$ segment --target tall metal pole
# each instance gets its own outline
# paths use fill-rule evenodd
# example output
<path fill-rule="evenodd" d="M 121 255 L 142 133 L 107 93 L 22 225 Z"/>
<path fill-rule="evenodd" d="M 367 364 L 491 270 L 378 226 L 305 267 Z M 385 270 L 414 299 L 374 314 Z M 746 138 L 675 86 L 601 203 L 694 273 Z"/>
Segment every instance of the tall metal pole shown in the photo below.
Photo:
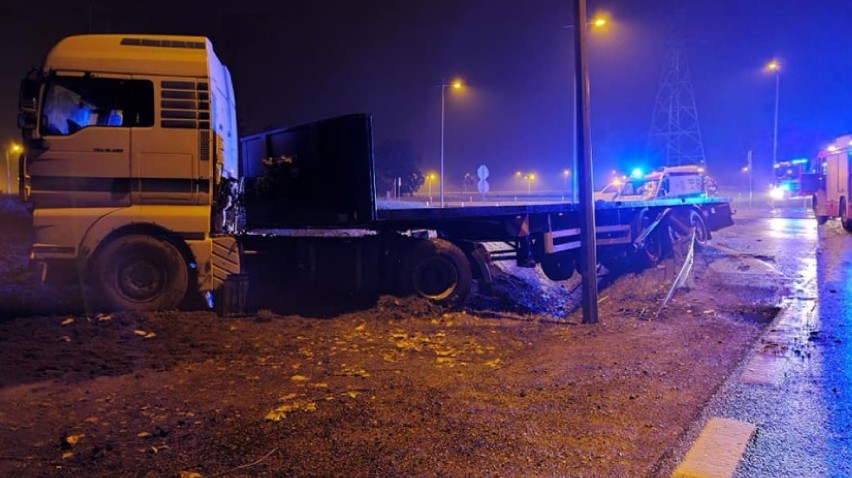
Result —
<path fill-rule="evenodd" d="M 5 150 L 5 163 L 7 176 L 6 181 L 6 192 L 9 196 L 12 194 L 11 181 L 11 172 L 10 159 L 9 148 L 8 146 L 4 148 Z"/>
<path fill-rule="evenodd" d="M 446 82 L 442 79 L 441 86 L 441 133 L 440 156 L 440 176 L 439 181 L 440 193 L 440 207 L 444 207 L 445 203 L 444 194 L 444 134 L 445 112 L 445 94 Z"/>
<path fill-rule="evenodd" d="M 779 116 L 779 109 L 780 87 L 780 66 L 776 70 L 776 78 L 775 101 L 774 121 L 773 136 L 773 151 L 772 155 L 773 163 L 773 169 L 777 163 L 778 120 Z"/>
<path fill-rule="evenodd" d="M 747 156 L 748 179 L 749 187 L 749 208 L 751 208 L 753 203 L 752 204 L 753 198 L 753 157 L 752 150 L 749 150 Z"/>
<path fill-rule="evenodd" d="M 574 83 L 575 103 L 578 107 L 575 117 L 575 138 L 577 138 L 577 152 L 581 159 L 577 163 L 576 173 L 579 184 L 579 209 L 581 229 L 581 246 L 580 263 L 583 317 L 583 324 L 593 324 L 598 322 L 598 305 L 595 216 L 593 196 L 593 176 L 591 144 L 588 73 L 586 54 L 586 0 L 575 0 L 575 23 L 578 27 L 574 27 L 575 47 L 575 60 Z"/>
<path fill-rule="evenodd" d="M 574 165 L 574 169 L 577 170 L 579 160 L 578 157 L 578 129 L 577 120 L 578 114 L 577 83 L 576 72 L 572 77 L 572 92 L 574 92 L 573 99 L 573 108 L 572 117 L 574 122 L 572 131 L 573 131 L 572 137 L 573 141 L 572 148 L 572 160 Z M 572 190 L 571 194 L 573 203 L 578 203 L 578 175 L 575 174 L 572 178 Z"/>

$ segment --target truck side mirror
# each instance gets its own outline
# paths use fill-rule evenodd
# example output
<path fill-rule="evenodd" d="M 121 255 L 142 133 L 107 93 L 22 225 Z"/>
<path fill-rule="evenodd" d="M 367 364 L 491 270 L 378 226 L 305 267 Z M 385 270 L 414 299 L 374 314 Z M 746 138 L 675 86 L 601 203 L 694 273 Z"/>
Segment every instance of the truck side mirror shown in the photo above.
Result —
<path fill-rule="evenodd" d="M 21 81 L 19 93 L 19 110 L 23 112 L 33 113 L 37 112 L 40 83 L 29 76 Z"/>
<path fill-rule="evenodd" d="M 32 112 L 20 112 L 17 117 L 17 125 L 19 129 L 24 130 L 33 130 L 37 127 L 37 122 L 36 115 Z"/>

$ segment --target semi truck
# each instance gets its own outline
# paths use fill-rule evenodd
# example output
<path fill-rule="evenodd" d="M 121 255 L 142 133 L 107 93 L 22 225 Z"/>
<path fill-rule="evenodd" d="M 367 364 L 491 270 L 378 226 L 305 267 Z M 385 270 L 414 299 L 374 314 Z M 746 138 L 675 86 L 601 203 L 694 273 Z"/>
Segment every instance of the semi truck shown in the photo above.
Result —
<path fill-rule="evenodd" d="M 34 235 L 30 259 L 42 282 L 66 270 L 76 275 L 99 308 L 147 310 L 176 308 L 191 296 L 201 297 L 224 313 L 260 306 L 257 297 L 286 296 L 302 301 L 308 293 L 365 296 L 387 293 L 416 295 L 444 304 L 462 303 L 474 283 L 486 294 L 493 285 L 489 261 L 513 261 L 522 268 L 540 266 L 549 279 L 566 280 L 577 271 L 581 244 L 579 206 L 571 203 L 428 207 L 386 208 L 376 196 L 372 152 L 372 122 L 369 114 L 354 114 L 238 137 L 236 103 L 230 74 L 206 37 L 129 34 L 92 34 L 62 38 L 21 82 L 18 120 L 25 146 L 20 172 L 22 198 L 31 206 Z M 612 202 L 595 206 L 598 256 L 610 265 L 635 260 L 652 263 L 660 258 L 673 241 L 694 231 L 699 241 L 732 222 L 730 204 L 722 198 L 682 197 Z"/>

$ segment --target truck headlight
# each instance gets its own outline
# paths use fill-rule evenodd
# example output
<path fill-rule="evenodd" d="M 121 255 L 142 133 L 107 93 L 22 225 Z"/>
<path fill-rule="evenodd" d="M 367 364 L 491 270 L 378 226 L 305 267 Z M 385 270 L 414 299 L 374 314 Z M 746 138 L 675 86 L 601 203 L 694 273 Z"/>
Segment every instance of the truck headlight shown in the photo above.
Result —
<path fill-rule="evenodd" d="M 770 189 L 769 194 L 770 198 L 776 200 L 782 200 L 784 199 L 787 192 L 784 188 L 778 187 L 774 187 Z"/>

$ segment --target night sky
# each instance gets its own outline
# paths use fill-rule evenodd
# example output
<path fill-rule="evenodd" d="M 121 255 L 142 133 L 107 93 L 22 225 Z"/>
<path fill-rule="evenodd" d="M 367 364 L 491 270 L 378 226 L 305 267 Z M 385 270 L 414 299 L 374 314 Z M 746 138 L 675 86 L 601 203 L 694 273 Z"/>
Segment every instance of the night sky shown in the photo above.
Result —
<path fill-rule="evenodd" d="M 352 112 L 373 113 L 375 141 L 408 140 L 422 156 L 424 170 L 437 170 L 440 144 L 440 85 L 443 78 L 462 77 L 469 88 L 447 96 L 445 161 L 448 185 L 485 163 L 490 169 L 493 188 L 513 187 L 513 171 L 535 172 L 541 180 L 537 187 L 561 188 L 563 168 L 571 168 L 572 33 L 565 25 L 573 24 L 571 0 L 312 0 L 267 2 L 255 1 L 42 1 L 0 0 L 0 34 L 4 55 L 0 87 L 0 138 L 7 142 L 19 138 L 15 124 L 18 79 L 30 68 L 38 65 L 50 46 L 63 36 L 90 32 L 191 34 L 209 36 L 220 58 L 230 67 L 235 82 L 241 133 L 252 133 L 271 126 L 287 126 Z M 601 181 L 613 170 L 656 165 L 646 146 L 665 53 L 665 31 L 671 3 L 683 9 L 683 27 L 709 171 L 724 185 L 744 185 L 740 169 L 750 148 L 758 170 L 770 171 L 775 80 L 761 68 L 775 56 L 782 62 L 780 105 L 779 159 L 812 155 L 834 137 L 852 132 L 852 62 L 847 58 L 852 39 L 845 33 L 852 6 L 847 0 L 701 0 L 670 2 L 663 0 L 612 0 L 589 3 L 590 12 L 605 10 L 611 14 L 611 26 L 590 36 L 590 56 L 592 132 L 596 175 Z"/>

